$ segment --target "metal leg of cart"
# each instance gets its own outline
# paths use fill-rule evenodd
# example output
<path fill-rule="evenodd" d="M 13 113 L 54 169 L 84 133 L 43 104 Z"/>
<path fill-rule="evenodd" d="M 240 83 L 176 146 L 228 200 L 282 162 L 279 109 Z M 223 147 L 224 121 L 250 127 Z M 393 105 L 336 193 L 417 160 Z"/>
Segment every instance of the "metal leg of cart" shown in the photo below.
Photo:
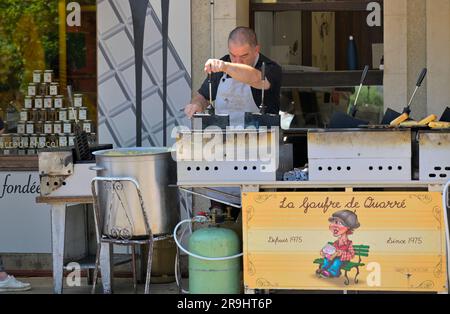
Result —
<path fill-rule="evenodd" d="M 109 294 L 113 293 L 112 286 L 113 288 L 113 276 L 112 272 L 113 262 L 112 257 L 113 259 L 113 245 L 109 243 L 101 243 L 100 256 L 100 266 L 102 279 L 103 291 L 104 294 Z"/>
<path fill-rule="evenodd" d="M 51 214 L 51 222 L 52 228 L 51 232 L 52 238 L 53 271 L 54 291 L 55 294 L 62 294 L 63 290 L 63 286 L 64 250 L 65 230 L 66 214 L 66 204 L 56 204 L 52 205 Z"/>

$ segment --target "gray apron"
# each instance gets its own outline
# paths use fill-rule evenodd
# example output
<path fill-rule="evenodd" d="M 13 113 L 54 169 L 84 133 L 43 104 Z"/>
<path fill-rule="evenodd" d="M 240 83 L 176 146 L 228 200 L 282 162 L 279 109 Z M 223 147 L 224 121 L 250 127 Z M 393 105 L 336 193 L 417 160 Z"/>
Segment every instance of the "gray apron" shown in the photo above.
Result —
<path fill-rule="evenodd" d="M 230 126 L 244 126 L 244 122 L 245 112 L 258 113 L 260 110 L 254 101 L 251 86 L 236 80 L 230 77 L 227 78 L 227 74 L 224 74 L 220 81 L 215 102 L 215 109 L 217 114 L 229 114 L 230 118 Z"/>

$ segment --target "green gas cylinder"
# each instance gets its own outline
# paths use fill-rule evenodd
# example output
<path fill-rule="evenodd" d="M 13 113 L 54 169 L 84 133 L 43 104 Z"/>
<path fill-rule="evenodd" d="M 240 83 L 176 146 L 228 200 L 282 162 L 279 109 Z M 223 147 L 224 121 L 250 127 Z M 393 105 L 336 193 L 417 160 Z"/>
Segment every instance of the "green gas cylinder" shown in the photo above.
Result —
<path fill-rule="evenodd" d="M 189 256 L 189 290 L 191 294 L 236 294 L 240 293 L 240 271 L 241 257 L 225 260 L 211 261 Z M 232 256 L 240 253 L 240 242 L 238 237 L 235 232 L 229 229 L 214 227 L 209 227 L 197 230 L 192 234 L 189 240 L 189 250 L 190 252 L 203 257 L 211 257 L 215 258 Z"/>

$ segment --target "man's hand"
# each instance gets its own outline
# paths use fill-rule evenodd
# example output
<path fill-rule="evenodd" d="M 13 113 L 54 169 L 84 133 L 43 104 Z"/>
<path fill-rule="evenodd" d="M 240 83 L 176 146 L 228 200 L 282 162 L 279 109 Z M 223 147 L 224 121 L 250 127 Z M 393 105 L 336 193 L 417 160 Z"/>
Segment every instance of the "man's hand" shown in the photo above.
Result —
<path fill-rule="evenodd" d="M 203 107 L 197 104 L 188 104 L 185 108 L 184 112 L 185 112 L 186 115 L 190 120 L 195 113 L 199 113 L 203 112 Z"/>
<path fill-rule="evenodd" d="M 204 70 L 206 74 L 221 72 L 226 72 L 227 67 L 228 63 L 224 61 L 217 59 L 209 59 L 205 64 Z"/>

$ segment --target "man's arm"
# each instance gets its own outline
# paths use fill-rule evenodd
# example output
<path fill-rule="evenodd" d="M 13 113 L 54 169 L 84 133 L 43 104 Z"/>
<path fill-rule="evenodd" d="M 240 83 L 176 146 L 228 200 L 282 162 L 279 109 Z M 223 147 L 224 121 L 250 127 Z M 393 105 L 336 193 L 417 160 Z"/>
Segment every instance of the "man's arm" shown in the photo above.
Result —
<path fill-rule="evenodd" d="M 207 73 L 216 72 L 225 72 L 236 80 L 249 85 L 254 88 L 261 89 L 263 85 L 261 78 L 261 71 L 258 70 L 248 65 L 228 62 L 222 60 L 216 59 L 211 59 L 206 62 L 204 71 Z M 264 89 L 270 89 L 271 85 L 267 78 L 264 83 Z"/>
<path fill-rule="evenodd" d="M 190 104 L 188 104 L 185 108 L 185 113 L 188 118 L 192 118 L 192 116 L 196 113 L 200 113 L 205 111 L 209 104 L 209 103 L 200 93 L 196 92 L 193 97 Z"/>

